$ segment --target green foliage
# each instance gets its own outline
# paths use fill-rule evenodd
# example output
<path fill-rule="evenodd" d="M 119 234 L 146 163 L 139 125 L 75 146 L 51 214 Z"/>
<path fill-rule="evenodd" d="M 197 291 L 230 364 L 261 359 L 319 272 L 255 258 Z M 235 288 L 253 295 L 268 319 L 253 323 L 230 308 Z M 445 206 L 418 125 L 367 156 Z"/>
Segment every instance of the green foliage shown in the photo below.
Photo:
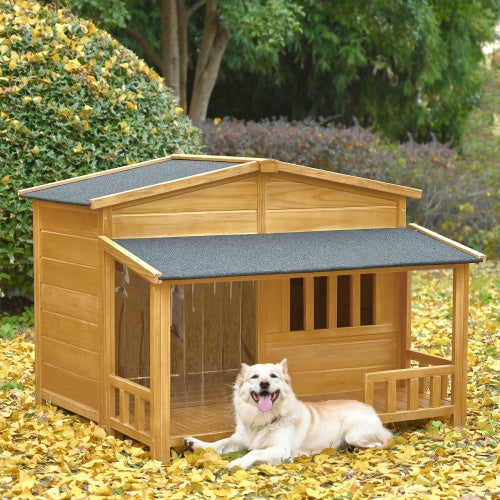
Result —
<path fill-rule="evenodd" d="M 350 128 L 321 125 L 311 120 L 304 122 L 289 122 L 283 119 L 245 122 L 227 118 L 202 124 L 206 153 L 213 154 L 270 157 L 284 161 L 362 177 L 415 187 L 423 190 L 422 200 L 408 200 L 408 217 L 411 222 L 415 222 L 486 252 L 491 256 L 500 254 L 498 223 L 496 216 L 498 212 L 498 194 L 492 183 L 492 178 L 488 170 L 472 168 L 450 148 L 435 141 L 425 144 L 418 144 L 412 141 L 402 144 L 395 145 L 357 124 Z"/>
<path fill-rule="evenodd" d="M 97 22 L 99 26 L 107 29 L 118 28 L 123 28 L 130 20 L 131 16 L 126 4 L 121 0 L 108 0 L 104 1 L 100 0 L 63 0 L 65 4 L 68 4 L 71 9 L 82 17 L 87 19 L 91 19 Z M 42 3 L 51 3 L 48 1 Z"/>
<path fill-rule="evenodd" d="M 17 315 L 12 315 L 4 313 L 0 314 L 0 338 L 12 339 L 17 335 L 19 328 L 29 328 L 34 326 L 34 311 L 33 306 L 26 306 L 21 314 Z"/>
<path fill-rule="evenodd" d="M 131 52 L 89 21 L 78 19 L 63 9 L 55 10 L 30 0 L 16 1 L 0 0 L 0 228 L 0 289 L 8 295 L 29 295 L 32 285 L 32 263 L 31 204 L 16 197 L 19 189 L 158 157 L 177 152 L 196 153 L 199 149 L 199 133 L 176 105 L 176 100 L 159 76 Z"/>
<path fill-rule="evenodd" d="M 369 126 L 393 139 L 406 140 L 408 131 L 418 141 L 429 141 L 433 134 L 442 142 L 459 143 L 466 118 L 479 101 L 481 43 L 493 37 L 493 29 L 500 13 L 499 3 L 488 0 L 450 2 L 411 0 L 371 0 L 366 2 L 301 0 L 297 2 L 308 13 L 301 25 L 301 31 L 283 53 L 278 66 L 271 72 L 267 66 L 258 64 L 234 74 L 231 58 L 238 58 L 238 49 L 229 42 L 219 82 L 214 91 L 209 114 L 213 116 L 230 116 L 248 119 L 260 119 L 271 116 L 284 116 L 296 120 L 308 117 L 332 117 L 337 121 L 351 126 L 354 116 L 364 126 Z"/>
<path fill-rule="evenodd" d="M 301 32 L 301 26 L 304 16 L 304 8 L 296 2 L 292 2 L 288 0 L 268 0 L 262 1 L 218 0 L 219 8 L 222 21 L 231 29 L 233 50 L 226 59 L 233 70 L 237 70 L 243 67 L 249 67 L 276 66 L 279 61 L 279 56 L 284 47 L 291 42 L 296 34 Z"/>
<path fill-rule="evenodd" d="M 23 391 L 26 390 L 24 386 L 14 381 L 0 381 L 0 390 L 11 390 L 15 389 Z"/>

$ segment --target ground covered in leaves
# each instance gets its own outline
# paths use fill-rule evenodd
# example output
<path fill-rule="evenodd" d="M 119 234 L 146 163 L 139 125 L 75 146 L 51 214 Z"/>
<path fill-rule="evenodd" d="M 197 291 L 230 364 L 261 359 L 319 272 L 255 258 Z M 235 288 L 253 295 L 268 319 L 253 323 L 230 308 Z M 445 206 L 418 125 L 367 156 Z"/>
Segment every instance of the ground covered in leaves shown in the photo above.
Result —
<path fill-rule="evenodd" d="M 456 431 L 446 422 L 434 421 L 399 424 L 391 428 L 395 434 L 393 445 L 387 450 L 336 451 L 329 449 L 314 457 L 302 457 L 281 466 L 258 466 L 245 471 L 224 469 L 228 458 L 211 452 L 174 452 L 170 466 L 151 460 L 147 449 L 136 443 L 107 436 L 102 428 L 91 422 L 51 406 L 36 406 L 34 398 L 34 345 L 29 331 L 10 340 L 0 339 L 0 498 L 77 498 L 114 496 L 148 498 L 419 498 L 427 499 L 450 498 L 500 498 L 499 435 L 500 399 L 498 388 L 500 334 L 499 329 L 499 264 L 494 262 L 472 268 L 470 322 L 468 427 Z M 450 346 L 451 276 L 448 272 L 421 272 L 415 274 L 414 289 L 419 305 L 414 307 L 414 343 L 431 353 L 448 355 Z"/>

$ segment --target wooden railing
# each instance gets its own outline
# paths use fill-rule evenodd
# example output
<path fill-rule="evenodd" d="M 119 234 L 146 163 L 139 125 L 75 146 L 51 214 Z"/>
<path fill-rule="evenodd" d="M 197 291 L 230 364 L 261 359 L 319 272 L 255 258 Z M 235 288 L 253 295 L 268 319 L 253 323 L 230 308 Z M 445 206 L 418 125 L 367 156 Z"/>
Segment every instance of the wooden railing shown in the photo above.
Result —
<path fill-rule="evenodd" d="M 117 376 L 109 375 L 110 395 L 110 406 L 111 410 L 110 423 L 111 428 L 147 445 L 151 446 L 151 435 L 150 414 L 151 392 L 149 388 L 143 386 Z"/>
<path fill-rule="evenodd" d="M 407 351 L 407 359 L 418 363 L 419 367 L 368 373 L 364 375 L 364 401 L 376 408 L 383 422 L 387 422 L 428 418 L 453 414 L 454 409 L 449 394 L 454 367 L 450 361 L 440 357 L 412 351 Z"/>

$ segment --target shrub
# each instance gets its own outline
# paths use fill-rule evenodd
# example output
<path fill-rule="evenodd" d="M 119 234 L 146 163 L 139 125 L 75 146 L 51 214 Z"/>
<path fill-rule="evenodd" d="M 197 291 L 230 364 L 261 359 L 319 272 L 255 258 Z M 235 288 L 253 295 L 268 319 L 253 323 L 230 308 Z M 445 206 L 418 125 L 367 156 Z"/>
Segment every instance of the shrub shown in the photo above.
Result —
<path fill-rule="evenodd" d="M 459 241 L 487 251 L 489 255 L 499 255 L 498 227 L 495 215 L 498 209 L 498 194 L 493 187 L 487 170 L 469 167 L 452 149 L 435 141 L 425 144 L 418 144 L 412 141 L 397 145 L 384 140 L 370 131 L 357 125 L 349 128 L 322 125 L 314 121 L 300 122 L 289 122 L 283 119 L 248 122 L 225 118 L 199 124 L 204 134 L 205 150 L 208 154 L 238 155 L 264 157 L 270 157 L 284 161 L 362 177 L 405 185 L 422 189 L 423 195 L 421 200 L 408 200 L 408 219 L 442 233 Z"/>
<path fill-rule="evenodd" d="M 162 156 L 175 152 L 197 153 L 200 145 L 199 133 L 179 108 L 171 91 L 164 86 L 162 79 L 141 60 L 106 33 L 96 28 L 92 22 L 79 19 L 63 9 L 55 10 L 31 0 L 0 0 L 0 227 L 0 289 L 6 294 L 28 294 L 32 288 L 31 207 L 29 202 L 17 200 L 17 190 L 23 188 Z"/>
<path fill-rule="evenodd" d="M 283 161 L 353 175 L 382 180 L 388 178 L 390 170 L 397 166 L 398 160 L 389 144 L 370 131 L 357 125 L 347 128 L 342 126 L 336 127 L 331 125 L 323 126 L 312 120 L 301 122 L 290 122 L 282 118 L 257 122 L 224 118 L 198 124 L 204 135 L 205 151 L 209 154 L 254 156 L 273 158 Z"/>

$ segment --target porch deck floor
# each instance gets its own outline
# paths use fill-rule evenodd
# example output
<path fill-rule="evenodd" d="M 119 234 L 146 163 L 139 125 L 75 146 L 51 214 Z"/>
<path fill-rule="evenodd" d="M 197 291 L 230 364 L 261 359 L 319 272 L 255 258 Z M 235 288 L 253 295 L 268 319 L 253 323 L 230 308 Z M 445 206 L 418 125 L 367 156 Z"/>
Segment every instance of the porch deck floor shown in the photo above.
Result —
<path fill-rule="evenodd" d="M 183 437 L 194 436 L 209 441 L 213 441 L 231 435 L 235 428 L 235 418 L 232 403 L 232 387 L 228 385 L 220 385 L 215 387 L 210 385 L 200 396 L 200 391 L 192 390 L 199 398 L 195 401 L 180 391 L 172 391 L 171 408 L 171 424 L 170 433 L 172 446 L 183 446 Z M 305 402 L 323 401 L 333 399 L 346 399 L 363 400 L 363 391 L 354 391 L 312 395 L 300 395 L 299 399 Z M 393 414 L 384 415 L 386 408 L 386 399 L 382 389 L 375 392 L 375 402 L 374 406 L 384 422 L 395 422 L 409 419 L 407 413 L 402 419 Z M 408 408 L 406 390 L 402 387 L 397 389 L 397 412 L 407 412 Z M 444 398 L 436 412 L 445 416 L 451 413 L 451 401 Z M 419 401 L 419 408 L 426 409 L 430 408 L 430 397 L 426 394 L 420 394 Z"/>

